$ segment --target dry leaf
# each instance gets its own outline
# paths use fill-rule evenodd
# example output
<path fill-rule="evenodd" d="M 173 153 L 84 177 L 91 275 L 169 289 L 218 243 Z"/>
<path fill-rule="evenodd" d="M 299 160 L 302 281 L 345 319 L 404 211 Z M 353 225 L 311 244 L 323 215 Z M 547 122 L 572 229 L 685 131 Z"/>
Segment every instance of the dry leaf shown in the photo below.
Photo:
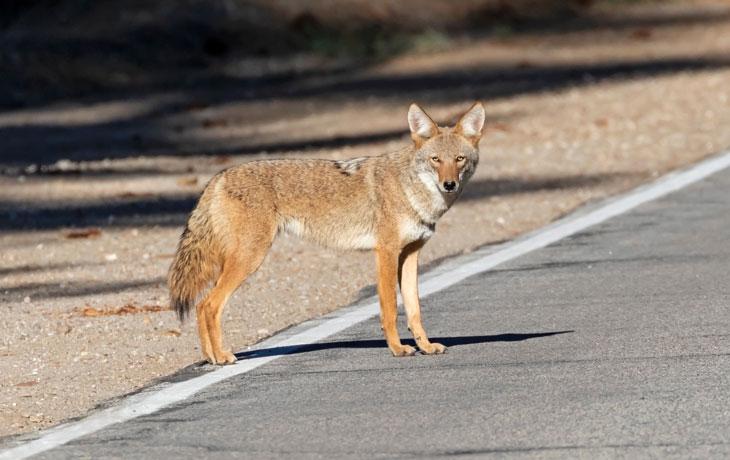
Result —
<path fill-rule="evenodd" d="M 113 314 L 121 315 L 128 314 L 132 314 L 137 313 L 141 311 L 138 307 L 131 305 L 128 304 L 116 310 Z"/>
<path fill-rule="evenodd" d="M 28 381 L 19 383 L 14 386 L 18 387 L 28 387 L 33 386 L 39 383 L 37 380 L 31 380 L 33 381 Z"/>
<path fill-rule="evenodd" d="M 181 335 L 181 331 L 178 329 L 170 329 L 162 333 L 163 336 L 176 337 L 177 337 Z"/>
<path fill-rule="evenodd" d="M 233 158 L 229 155 L 218 155 L 213 158 L 212 162 L 215 164 L 224 164 L 229 163 L 232 159 Z"/>
<path fill-rule="evenodd" d="M 130 314 L 144 313 L 168 311 L 171 309 L 165 306 L 153 305 L 137 306 L 130 304 L 128 304 L 121 307 L 104 309 L 98 309 L 91 307 L 86 307 L 81 311 L 81 315 L 86 317 L 109 316 L 118 316 Z"/>
<path fill-rule="evenodd" d="M 194 177 L 184 177 L 177 180 L 177 184 L 180 186 L 194 186 L 198 184 L 198 178 L 193 176 Z"/>
<path fill-rule="evenodd" d="M 651 29 L 647 28 L 640 28 L 635 30 L 630 34 L 631 38 L 633 38 L 639 40 L 645 40 L 649 39 L 653 35 L 653 31 Z"/>
<path fill-rule="evenodd" d="M 229 121 L 224 119 L 211 119 L 205 118 L 201 123 L 201 125 L 205 128 L 225 127 L 229 125 Z"/>
<path fill-rule="evenodd" d="M 118 195 L 118 197 L 123 198 L 151 198 L 155 196 L 155 194 L 147 192 L 131 192 L 127 191 L 129 192 L 123 192 Z"/>
<path fill-rule="evenodd" d="M 100 316 L 104 314 L 101 311 L 96 309 L 92 307 L 87 307 L 82 310 L 82 316 L 92 317 L 96 316 Z"/>
<path fill-rule="evenodd" d="M 67 231 L 64 236 L 69 239 L 94 238 L 98 238 L 102 233 L 99 228 L 87 228 L 85 229 L 76 229 Z"/>

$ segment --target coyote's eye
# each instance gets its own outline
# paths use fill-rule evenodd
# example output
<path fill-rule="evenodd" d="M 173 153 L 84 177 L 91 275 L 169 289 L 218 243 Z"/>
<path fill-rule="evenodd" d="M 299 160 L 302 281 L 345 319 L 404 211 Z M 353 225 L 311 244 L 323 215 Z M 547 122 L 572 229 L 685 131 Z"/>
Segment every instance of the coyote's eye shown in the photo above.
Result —
<path fill-rule="evenodd" d="M 439 157 L 438 156 L 435 156 L 431 157 L 431 160 L 436 163 L 440 162 L 439 161 Z"/>
<path fill-rule="evenodd" d="M 465 157 L 460 155 L 461 156 L 457 156 L 456 159 L 457 162 L 461 162 L 465 160 Z"/>

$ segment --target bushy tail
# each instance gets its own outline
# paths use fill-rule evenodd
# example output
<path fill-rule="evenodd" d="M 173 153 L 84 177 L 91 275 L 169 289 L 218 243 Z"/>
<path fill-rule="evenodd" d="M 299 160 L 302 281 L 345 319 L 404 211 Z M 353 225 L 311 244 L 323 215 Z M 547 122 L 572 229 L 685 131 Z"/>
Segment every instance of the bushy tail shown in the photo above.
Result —
<path fill-rule="evenodd" d="M 176 312 L 181 321 L 186 318 L 198 299 L 203 290 L 212 282 L 219 269 L 219 261 L 218 252 L 215 248 L 211 225 L 207 218 L 201 217 L 203 213 L 200 209 L 195 209 L 192 214 L 184 231 L 181 236 L 177 250 L 169 270 L 168 279 L 170 294 L 170 306 Z"/>

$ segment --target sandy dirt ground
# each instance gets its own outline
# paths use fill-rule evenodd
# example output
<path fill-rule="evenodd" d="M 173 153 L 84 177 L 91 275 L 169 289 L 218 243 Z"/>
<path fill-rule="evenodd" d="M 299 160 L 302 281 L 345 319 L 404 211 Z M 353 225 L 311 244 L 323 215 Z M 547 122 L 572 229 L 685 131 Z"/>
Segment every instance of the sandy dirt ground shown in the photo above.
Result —
<path fill-rule="evenodd" d="M 485 100 L 488 116 L 479 169 L 456 206 L 440 221 L 435 237 L 426 245 L 421 262 L 426 268 L 444 258 L 508 239 L 558 218 L 583 203 L 622 191 L 730 147 L 730 8 L 719 3 L 693 3 L 641 10 L 596 29 L 460 40 L 444 51 L 400 56 L 377 66 L 293 81 L 261 90 L 214 88 L 185 92 L 160 92 L 116 100 L 90 100 L 0 113 L 0 147 L 3 171 L 0 182 L 0 435 L 11 435 L 49 427 L 200 360 L 200 352 L 193 323 L 180 324 L 167 307 L 165 275 L 185 219 L 206 181 L 218 170 L 240 162 L 276 156 L 338 158 L 377 154 L 397 149 L 408 142 L 406 116 L 408 104 L 416 99 L 441 123 L 449 123 L 475 99 Z M 278 240 L 262 266 L 231 299 L 223 317 L 226 342 L 237 351 L 292 324 L 329 312 L 373 292 L 374 260 L 370 253 L 342 253 L 283 237 Z M 484 310 L 484 334 L 500 333 L 491 329 L 489 308 Z M 424 303 L 426 328 L 430 310 L 439 306 Z"/>

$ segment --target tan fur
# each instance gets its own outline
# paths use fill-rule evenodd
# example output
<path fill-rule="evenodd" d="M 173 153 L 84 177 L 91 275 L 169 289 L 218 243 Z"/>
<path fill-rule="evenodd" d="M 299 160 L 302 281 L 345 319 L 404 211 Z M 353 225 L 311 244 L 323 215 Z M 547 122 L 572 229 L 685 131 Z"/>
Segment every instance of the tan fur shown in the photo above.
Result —
<path fill-rule="evenodd" d="M 214 177 L 206 187 L 183 232 L 169 275 L 171 304 L 183 320 L 210 284 L 216 282 L 195 308 L 203 356 L 211 363 L 222 364 L 234 362 L 236 357 L 223 347 L 220 323 L 223 307 L 234 290 L 260 265 L 278 232 L 288 232 L 329 247 L 345 249 L 375 249 L 382 326 L 389 349 L 396 356 L 413 355 L 416 349 L 400 343 L 396 325 L 396 282 L 400 283 L 409 325 L 420 351 L 427 354 L 442 353 L 446 347 L 429 341 L 421 322 L 417 283 L 417 253 L 434 232 L 436 222 L 456 200 L 478 163 L 478 143 L 484 122 L 484 108 L 477 102 L 453 128 L 439 128 L 415 103 L 410 107 L 408 120 L 414 142 L 412 146 L 384 155 L 340 161 L 316 160 L 271 160 L 250 162 L 225 170 Z"/>

